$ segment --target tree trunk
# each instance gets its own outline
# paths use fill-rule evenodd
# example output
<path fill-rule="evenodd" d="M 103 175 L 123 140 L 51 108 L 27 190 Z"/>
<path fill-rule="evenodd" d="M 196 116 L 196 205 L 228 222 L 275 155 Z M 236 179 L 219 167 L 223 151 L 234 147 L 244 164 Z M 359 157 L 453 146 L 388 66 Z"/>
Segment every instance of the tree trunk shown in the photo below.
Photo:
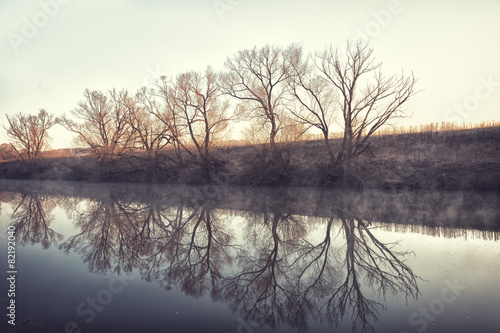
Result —
<path fill-rule="evenodd" d="M 271 125 L 270 142 L 271 148 L 274 152 L 275 148 L 275 139 L 277 132 L 276 124 L 274 120 L 272 118 Z"/>
<path fill-rule="evenodd" d="M 330 164 L 333 165 L 335 162 L 335 158 L 334 153 L 331 146 L 330 147 L 329 137 L 329 133 L 326 131 L 323 132 L 324 138 L 324 143 L 328 153 L 329 157 Z"/>

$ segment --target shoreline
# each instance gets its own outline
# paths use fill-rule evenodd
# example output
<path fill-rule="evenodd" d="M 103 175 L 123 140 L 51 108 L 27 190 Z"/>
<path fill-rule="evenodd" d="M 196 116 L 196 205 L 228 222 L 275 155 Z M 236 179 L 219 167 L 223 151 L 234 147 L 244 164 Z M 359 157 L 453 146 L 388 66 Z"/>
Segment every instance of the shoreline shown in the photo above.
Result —
<path fill-rule="evenodd" d="M 359 156 L 352 164 L 350 171 L 355 177 L 341 183 L 332 176 L 331 167 L 328 163 L 328 153 L 321 140 L 307 141 L 280 144 L 280 153 L 288 164 L 282 169 L 278 170 L 266 159 L 269 154 L 264 144 L 232 146 L 214 148 L 212 156 L 216 162 L 212 179 L 208 182 L 202 175 L 201 169 L 195 162 L 180 166 L 170 162 L 168 152 L 156 158 L 147 158 L 136 154 L 113 159 L 104 164 L 97 161 L 91 156 L 63 156 L 46 158 L 30 163 L 17 160 L 0 162 L 0 179 L 60 180 L 102 182 L 158 183 L 202 185 L 209 184 L 295 186 L 323 186 L 337 188 L 417 189 L 472 190 L 500 190 L 500 127 L 476 128 L 477 129 L 379 135 L 371 138 L 371 151 Z M 340 143 L 340 139 L 331 139 L 333 150 Z"/>

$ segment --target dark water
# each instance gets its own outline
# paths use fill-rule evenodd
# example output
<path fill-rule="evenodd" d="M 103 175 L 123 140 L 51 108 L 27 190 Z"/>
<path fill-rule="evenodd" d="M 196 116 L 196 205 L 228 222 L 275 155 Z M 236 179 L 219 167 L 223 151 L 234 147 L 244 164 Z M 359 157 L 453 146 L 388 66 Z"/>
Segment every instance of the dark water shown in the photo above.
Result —
<path fill-rule="evenodd" d="M 1 268 L 7 278 L 8 225 L 15 231 L 16 245 L 15 326 L 8 324 L 9 284 L 3 278 L 0 300 L 3 311 L 0 332 L 370 332 L 500 332 L 500 310 L 500 197 L 499 193 L 431 192 L 337 191 L 311 188 L 261 189 L 242 187 L 202 187 L 48 182 L 0 181 Z"/>

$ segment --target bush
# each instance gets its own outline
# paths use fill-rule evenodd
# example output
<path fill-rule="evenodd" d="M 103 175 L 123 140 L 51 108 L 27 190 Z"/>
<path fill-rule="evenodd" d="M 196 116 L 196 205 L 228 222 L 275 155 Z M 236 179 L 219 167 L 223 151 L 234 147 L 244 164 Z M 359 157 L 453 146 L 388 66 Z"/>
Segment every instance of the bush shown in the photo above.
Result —
<path fill-rule="evenodd" d="M 248 185 L 285 185 L 289 184 L 291 180 L 292 168 L 290 164 L 290 153 L 288 149 L 281 147 L 277 147 L 273 150 L 264 145 L 262 147 L 258 147 L 242 157 L 242 168 L 238 183 Z"/>

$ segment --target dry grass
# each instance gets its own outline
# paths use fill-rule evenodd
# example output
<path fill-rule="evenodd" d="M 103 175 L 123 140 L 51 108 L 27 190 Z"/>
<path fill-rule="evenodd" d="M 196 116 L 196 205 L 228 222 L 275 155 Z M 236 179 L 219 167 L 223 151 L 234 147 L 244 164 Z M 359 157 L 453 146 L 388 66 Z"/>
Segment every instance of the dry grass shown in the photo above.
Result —
<path fill-rule="evenodd" d="M 449 126 L 445 124 L 440 127 L 432 126 L 422 127 L 418 131 L 372 136 L 371 145 L 373 154 L 367 153 L 359 157 L 354 163 L 352 171 L 362 186 L 374 188 L 485 189 L 500 190 L 500 126 L 477 126 L 472 129 L 463 128 L 446 130 Z M 280 145 L 282 159 L 278 163 L 269 157 L 265 145 L 247 145 L 232 143 L 215 148 L 213 155 L 218 162 L 217 171 L 225 183 L 252 185 L 280 184 L 285 185 L 339 185 L 327 178 L 330 171 L 328 155 L 322 140 L 300 141 Z M 72 150 L 60 150 L 45 153 L 45 159 L 34 164 L 24 164 L 19 161 L 11 161 L 0 164 L 0 177 L 5 178 L 56 179 L 104 181 L 168 182 L 175 183 L 204 183 L 200 177 L 201 171 L 195 164 L 180 167 L 168 159 L 169 153 L 157 160 L 151 160 L 138 156 L 117 159 L 104 166 L 84 152 Z M 336 151 L 341 139 L 332 139 L 331 143 Z"/>

